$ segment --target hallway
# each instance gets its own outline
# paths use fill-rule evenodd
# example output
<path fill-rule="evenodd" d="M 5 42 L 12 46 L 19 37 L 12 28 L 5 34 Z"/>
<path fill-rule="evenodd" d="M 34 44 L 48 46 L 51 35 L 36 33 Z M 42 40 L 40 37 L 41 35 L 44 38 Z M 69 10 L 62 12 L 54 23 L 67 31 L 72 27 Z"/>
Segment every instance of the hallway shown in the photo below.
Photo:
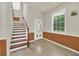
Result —
<path fill-rule="evenodd" d="M 73 52 L 69 50 L 59 46 L 55 44 L 51 43 L 48 41 L 44 39 L 40 40 L 38 40 L 34 42 L 32 42 L 30 48 L 26 48 L 13 52 L 10 53 L 10 56 L 79 56 L 79 54 Z"/>

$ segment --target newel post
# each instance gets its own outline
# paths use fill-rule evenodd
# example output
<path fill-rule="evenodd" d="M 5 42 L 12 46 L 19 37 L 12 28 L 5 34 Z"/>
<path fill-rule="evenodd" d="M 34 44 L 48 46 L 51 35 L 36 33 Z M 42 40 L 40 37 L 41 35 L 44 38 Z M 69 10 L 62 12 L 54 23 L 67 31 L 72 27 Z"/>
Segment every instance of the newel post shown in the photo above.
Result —
<path fill-rule="evenodd" d="M 27 28 L 27 36 L 28 34 L 27 39 L 27 47 L 31 46 L 30 45 L 29 38 L 29 28 Z"/>

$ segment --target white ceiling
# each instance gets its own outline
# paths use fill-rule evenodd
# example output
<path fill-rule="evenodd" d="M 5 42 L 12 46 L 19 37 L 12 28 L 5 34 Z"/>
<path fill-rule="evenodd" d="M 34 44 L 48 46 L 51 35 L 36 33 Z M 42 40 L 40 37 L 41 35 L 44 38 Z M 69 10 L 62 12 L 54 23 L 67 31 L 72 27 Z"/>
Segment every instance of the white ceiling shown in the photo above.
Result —
<path fill-rule="evenodd" d="M 25 3 L 28 4 L 29 8 L 32 8 L 39 11 L 44 12 L 45 12 L 53 8 L 54 8 L 59 5 L 63 3 L 64 2 L 29 2 Z"/>

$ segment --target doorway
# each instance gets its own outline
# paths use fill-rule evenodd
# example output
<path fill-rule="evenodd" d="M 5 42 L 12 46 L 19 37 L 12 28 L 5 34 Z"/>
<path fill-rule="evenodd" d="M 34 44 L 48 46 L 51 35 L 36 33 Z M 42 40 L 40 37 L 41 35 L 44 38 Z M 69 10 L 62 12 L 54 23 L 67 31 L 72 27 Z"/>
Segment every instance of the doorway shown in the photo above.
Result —
<path fill-rule="evenodd" d="M 37 21 L 37 18 L 34 22 L 34 39 L 37 40 L 42 39 L 42 35 L 43 37 L 42 32 L 42 20 L 38 19 Z"/>

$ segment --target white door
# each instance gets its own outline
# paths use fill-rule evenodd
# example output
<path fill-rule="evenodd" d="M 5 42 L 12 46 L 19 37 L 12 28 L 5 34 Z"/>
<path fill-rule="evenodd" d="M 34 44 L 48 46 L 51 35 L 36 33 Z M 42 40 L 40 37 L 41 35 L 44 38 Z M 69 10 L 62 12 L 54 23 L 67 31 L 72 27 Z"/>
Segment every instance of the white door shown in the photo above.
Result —
<path fill-rule="evenodd" d="M 35 40 L 42 39 L 42 35 L 43 37 L 42 32 L 42 21 L 40 20 L 35 20 L 34 27 L 34 32 L 35 30 L 34 34 L 34 38 Z"/>

